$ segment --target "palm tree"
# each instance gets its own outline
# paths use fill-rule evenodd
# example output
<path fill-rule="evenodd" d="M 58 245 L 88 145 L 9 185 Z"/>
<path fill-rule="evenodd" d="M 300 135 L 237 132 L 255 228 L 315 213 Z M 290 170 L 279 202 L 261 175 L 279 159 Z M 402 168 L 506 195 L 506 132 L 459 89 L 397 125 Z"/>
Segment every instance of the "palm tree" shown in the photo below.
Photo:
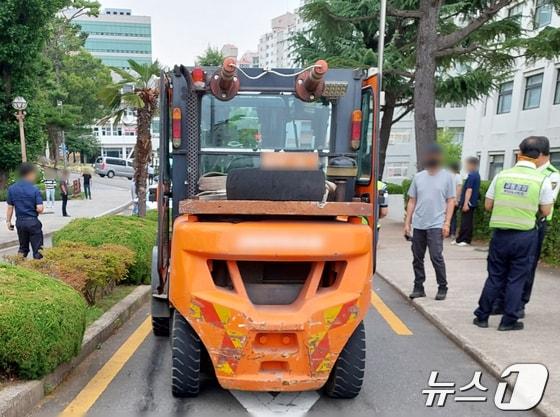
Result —
<path fill-rule="evenodd" d="M 100 92 L 100 97 L 112 111 L 110 115 L 101 120 L 118 123 L 128 108 L 134 110 L 137 120 L 137 139 L 134 150 L 134 178 L 138 200 L 139 217 L 144 217 L 146 213 L 146 188 L 148 172 L 148 165 L 152 154 L 151 135 L 150 128 L 153 118 L 157 112 L 159 92 L 157 80 L 161 69 L 158 61 L 148 64 L 141 64 L 133 60 L 129 60 L 130 72 L 115 67 L 111 68 L 121 79 L 104 87 Z"/>

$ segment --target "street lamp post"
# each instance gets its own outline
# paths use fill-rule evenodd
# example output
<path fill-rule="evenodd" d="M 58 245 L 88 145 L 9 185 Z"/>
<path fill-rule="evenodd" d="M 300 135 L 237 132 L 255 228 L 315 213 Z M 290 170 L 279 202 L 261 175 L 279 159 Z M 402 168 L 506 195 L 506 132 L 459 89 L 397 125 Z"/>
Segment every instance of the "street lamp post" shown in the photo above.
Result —
<path fill-rule="evenodd" d="M 19 128 L 21 151 L 21 156 L 22 162 L 27 162 L 26 147 L 24 127 L 24 121 L 26 113 L 25 110 L 27 107 L 27 102 L 23 97 L 19 96 L 12 101 L 12 106 L 16 111 L 15 115 L 19 123 Z"/>
<path fill-rule="evenodd" d="M 65 137 L 65 133 L 63 127 L 61 130 L 61 137 L 62 141 L 61 141 L 63 159 L 63 163 L 65 170 L 67 167 L 66 150 Z M 60 100 L 57 101 L 57 106 L 60 107 L 61 115 L 63 114 L 63 102 Z"/>

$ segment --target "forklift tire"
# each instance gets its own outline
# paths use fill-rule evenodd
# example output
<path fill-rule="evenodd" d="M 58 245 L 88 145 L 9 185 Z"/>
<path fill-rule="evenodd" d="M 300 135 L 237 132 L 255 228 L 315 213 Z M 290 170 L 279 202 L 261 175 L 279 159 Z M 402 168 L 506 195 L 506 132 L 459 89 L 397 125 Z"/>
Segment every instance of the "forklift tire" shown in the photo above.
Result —
<path fill-rule="evenodd" d="M 175 397 L 194 397 L 199 394 L 200 386 L 200 368 L 202 344 L 199 337 L 186 320 L 176 309 L 173 318 L 172 343 L 172 395 Z"/>
<path fill-rule="evenodd" d="M 152 327 L 154 335 L 157 336 L 168 337 L 170 333 L 170 318 L 168 317 L 152 317 Z"/>
<path fill-rule="evenodd" d="M 364 378 L 366 353 L 365 330 L 362 321 L 355 330 L 340 354 L 331 372 L 328 380 L 324 387 L 324 391 L 326 395 L 332 398 L 343 399 L 351 399 L 356 397 L 360 392 Z"/>

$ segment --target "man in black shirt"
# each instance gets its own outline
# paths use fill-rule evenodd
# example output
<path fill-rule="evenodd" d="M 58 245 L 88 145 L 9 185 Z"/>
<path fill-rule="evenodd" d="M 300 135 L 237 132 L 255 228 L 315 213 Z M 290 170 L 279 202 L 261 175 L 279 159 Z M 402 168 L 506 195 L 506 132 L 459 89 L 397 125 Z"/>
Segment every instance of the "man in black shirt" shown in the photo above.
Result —
<path fill-rule="evenodd" d="M 87 199 L 92 199 L 91 194 L 91 181 L 92 175 L 88 172 L 87 171 L 82 174 L 83 178 L 84 190 L 86 200 Z"/>

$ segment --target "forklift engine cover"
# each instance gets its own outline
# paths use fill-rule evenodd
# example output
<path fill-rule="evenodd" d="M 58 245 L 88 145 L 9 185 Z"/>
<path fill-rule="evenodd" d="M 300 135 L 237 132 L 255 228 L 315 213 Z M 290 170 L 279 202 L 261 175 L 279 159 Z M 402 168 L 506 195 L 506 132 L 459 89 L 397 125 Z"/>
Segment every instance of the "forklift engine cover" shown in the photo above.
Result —
<path fill-rule="evenodd" d="M 248 221 L 239 223 L 196 221 L 196 216 L 183 215 L 175 220 L 172 247 L 173 267 L 170 272 L 170 301 L 200 337 L 210 356 L 219 382 L 223 388 L 262 391 L 298 391 L 319 389 L 324 385 L 334 364 L 351 334 L 365 317 L 370 301 L 372 266 L 372 232 L 370 226 L 356 223 L 324 221 L 284 221 L 280 220 Z"/>

